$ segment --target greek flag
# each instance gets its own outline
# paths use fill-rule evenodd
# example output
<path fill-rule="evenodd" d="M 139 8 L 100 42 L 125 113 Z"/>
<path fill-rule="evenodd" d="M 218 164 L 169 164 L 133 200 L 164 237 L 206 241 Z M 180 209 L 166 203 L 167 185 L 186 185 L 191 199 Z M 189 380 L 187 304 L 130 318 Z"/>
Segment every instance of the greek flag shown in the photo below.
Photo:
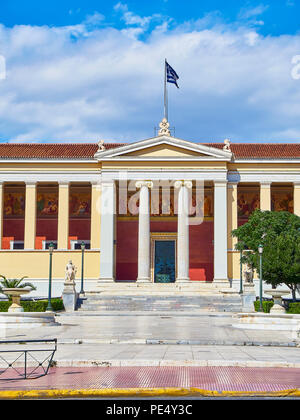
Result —
<path fill-rule="evenodd" d="M 177 81 L 179 78 L 179 77 L 173 68 L 169 65 L 167 61 L 166 62 L 166 74 L 167 82 L 175 84 L 178 89 L 179 89 L 179 85 L 178 87 Z"/>

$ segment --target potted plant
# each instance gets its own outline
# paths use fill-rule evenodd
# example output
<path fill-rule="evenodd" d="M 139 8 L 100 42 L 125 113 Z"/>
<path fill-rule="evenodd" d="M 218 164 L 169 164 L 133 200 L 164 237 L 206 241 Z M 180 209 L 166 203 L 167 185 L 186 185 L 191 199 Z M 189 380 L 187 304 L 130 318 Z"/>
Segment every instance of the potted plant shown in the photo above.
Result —
<path fill-rule="evenodd" d="M 25 276 L 20 279 L 7 279 L 4 275 L 0 275 L 1 280 L 0 281 L 0 292 L 6 295 L 12 299 L 12 305 L 9 307 L 8 312 L 24 312 L 24 310 L 20 304 L 20 299 L 22 295 L 29 293 L 33 290 L 36 290 L 36 287 L 32 283 L 28 282 L 23 282 L 27 276 Z"/>

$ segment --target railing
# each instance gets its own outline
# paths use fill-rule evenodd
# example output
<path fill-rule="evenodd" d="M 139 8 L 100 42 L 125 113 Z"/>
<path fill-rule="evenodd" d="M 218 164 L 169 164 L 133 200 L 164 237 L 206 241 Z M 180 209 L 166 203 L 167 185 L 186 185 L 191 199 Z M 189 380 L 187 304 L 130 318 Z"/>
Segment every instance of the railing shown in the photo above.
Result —
<path fill-rule="evenodd" d="M 53 358 L 57 348 L 57 339 L 48 339 L 44 340 L 24 340 L 0 341 L 0 381 L 22 379 L 36 379 L 47 375 L 51 366 L 53 365 Z M 42 344 L 43 343 L 47 346 L 43 348 L 34 345 Z M 4 345 L 14 348 L 2 350 Z M 22 348 L 18 349 L 16 348 L 22 345 Z M 26 346 L 30 345 L 31 347 L 27 348 Z M 53 345 L 50 349 L 51 342 Z"/>

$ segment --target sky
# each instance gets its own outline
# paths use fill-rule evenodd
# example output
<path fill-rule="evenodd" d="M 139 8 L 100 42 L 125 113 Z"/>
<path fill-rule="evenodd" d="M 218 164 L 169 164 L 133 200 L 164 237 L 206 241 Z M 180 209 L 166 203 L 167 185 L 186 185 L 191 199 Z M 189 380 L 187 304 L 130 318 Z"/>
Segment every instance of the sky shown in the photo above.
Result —
<path fill-rule="evenodd" d="M 300 0 L 251 1 L 247 0 L 155 0 L 99 1 L 59 0 L 46 1 L 2 0 L 0 11 L 0 142 L 96 142 L 102 139 L 106 141 L 131 142 L 151 137 L 163 116 L 163 86 L 165 57 L 179 75 L 179 89 L 169 83 L 169 119 L 177 137 L 196 142 L 223 142 L 226 137 L 235 142 L 300 142 L 300 30 L 299 26 Z"/>

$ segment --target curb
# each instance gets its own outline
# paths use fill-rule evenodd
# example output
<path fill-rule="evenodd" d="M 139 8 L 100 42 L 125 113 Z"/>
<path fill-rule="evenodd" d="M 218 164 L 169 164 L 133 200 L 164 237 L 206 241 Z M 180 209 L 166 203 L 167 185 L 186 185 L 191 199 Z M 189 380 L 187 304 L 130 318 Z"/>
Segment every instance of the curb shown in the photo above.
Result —
<path fill-rule="evenodd" d="M 62 398 L 76 398 L 99 397 L 107 398 L 128 397 L 160 397 L 164 396 L 173 397 L 201 397 L 270 397 L 300 397 L 300 389 L 294 389 L 272 392 L 251 392 L 221 391 L 223 392 L 205 390 L 194 388 L 135 388 L 133 389 L 87 389 L 71 390 L 67 389 L 57 390 L 31 390 L 25 391 L 21 390 L 9 391 L 0 391 L 0 399 L 37 399 L 41 398 L 45 399 Z"/>
<path fill-rule="evenodd" d="M 55 361 L 55 367 L 59 368 L 66 367 L 174 367 L 183 367 L 181 366 L 190 367 L 230 367 L 253 368 L 287 368 L 300 369 L 300 363 L 295 363 L 276 361 L 258 361 L 252 360 L 245 361 L 223 360 L 141 360 L 135 359 L 123 360 L 114 359 L 110 360 L 59 360 Z"/>
<path fill-rule="evenodd" d="M 190 345 L 213 346 L 227 346 L 250 347 L 300 347 L 300 343 L 298 341 L 282 342 L 269 342 L 247 341 L 239 341 L 205 340 L 189 340 L 155 339 L 130 339 L 126 340 L 112 339 L 95 339 L 75 338 L 73 339 L 58 339 L 58 344 L 62 345 L 73 344 L 134 344 L 157 345 Z"/>

